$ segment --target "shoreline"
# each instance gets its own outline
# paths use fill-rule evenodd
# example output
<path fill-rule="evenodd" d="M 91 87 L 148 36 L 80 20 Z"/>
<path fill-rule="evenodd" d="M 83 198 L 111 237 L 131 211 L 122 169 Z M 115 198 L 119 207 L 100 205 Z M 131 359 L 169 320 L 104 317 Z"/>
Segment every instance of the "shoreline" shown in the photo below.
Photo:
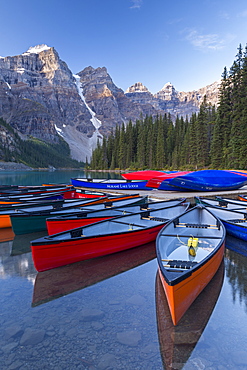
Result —
<path fill-rule="evenodd" d="M 19 171 L 17 170 L 26 171 L 31 171 L 34 169 L 28 166 L 23 164 L 24 163 L 8 162 L 0 162 L 0 171 Z"/>

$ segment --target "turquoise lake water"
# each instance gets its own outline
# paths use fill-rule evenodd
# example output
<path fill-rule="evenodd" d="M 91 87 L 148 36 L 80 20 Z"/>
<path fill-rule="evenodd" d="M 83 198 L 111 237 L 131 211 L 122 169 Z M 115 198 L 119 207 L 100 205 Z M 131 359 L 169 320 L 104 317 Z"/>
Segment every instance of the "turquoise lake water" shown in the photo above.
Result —
<path fill-rule="evenodd" d="M 212 281 L 191 307 L 182 321 L 175 329 L 171 324 L 166 302 L 157 273 L 157 262 L 155 256 L 155 242 L 128 251 L 39 273 L 34 268 L 30 251 L 30 241 L 46 233 L 14 236 L 7 232 L 0 232 L 0 369 L 56 369 L 86 369 L 90 370 L 113 369 L 136 370 L 182 369 L 192 370 L 208 369 L 213 370 L 234 369 L 247 370 L 247 244 L 236 239 L 228 237 L 224 263 Z M 70 183 L 70 177 L 109 177 L 118 178 L 118 174 L 87 173 L 76 171 L 49 171 L 0 172 L 0 184 L 39 185 L 43 183 Z"/>

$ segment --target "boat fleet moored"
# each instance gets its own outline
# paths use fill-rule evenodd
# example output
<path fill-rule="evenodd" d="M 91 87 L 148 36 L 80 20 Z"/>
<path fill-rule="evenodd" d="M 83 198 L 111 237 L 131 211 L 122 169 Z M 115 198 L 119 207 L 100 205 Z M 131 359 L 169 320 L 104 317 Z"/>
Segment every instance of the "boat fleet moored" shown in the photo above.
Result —
<path fill-rule="evenodd" d="M 0 187 L 0 226 L 1 232 L 11 230 L 10 238 L 18 235 L 40 231 L 44 231 L 48 234 L 29 242 L 35 267 L 39 273 L 77 262 L 89 260 L 138 247 L 139 253 L 142 254 L 141 246 L 156 240 L 156 255 L 158 266 L 158 276 L 168 304 L 171 319 L 174 327 L 180 322 L 193 303 L 213 278 L 222 263 L 227 233 L 242 240 L 247 241 L 247 199 L 244 195 L 239 199 L 233 199 L 217 197 L 195 197 L 195 207 L 183 198 L 163 201 L 136 193 L 127 195 L 120 195 L 90 191 L 74 186 L 72 180 L 72 185 L 51 185 L 36 187 Z M 242 176 L 233 171 L 229 177 Z M 132 179 L 126 179 L 127 184 Z"/>
<path fill-rule="evenodd" d="M 114 179 L 110 179 L 72 178 L 71 182 L 74 186 L 88 188 L 86 189 L 113 190 L 150 190 L 155 189 L 163 191 L 173 191 L 180 192 L 201 191 L 208 192 L 215 191 L 236 190 L 241 188 L 247 184 L 247 175 L 246 171 L 216 170 L 186 171 L 173 171 L 165 172 L 149 170 L 144 171 L 139 171 L 121 174 L 122 179 L 118 180 Z"/>

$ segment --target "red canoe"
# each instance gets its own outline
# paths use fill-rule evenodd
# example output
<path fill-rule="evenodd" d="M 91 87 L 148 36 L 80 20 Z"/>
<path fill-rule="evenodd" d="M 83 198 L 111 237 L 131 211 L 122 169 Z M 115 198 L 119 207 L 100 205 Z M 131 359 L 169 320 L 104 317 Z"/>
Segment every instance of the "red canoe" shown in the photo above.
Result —
<path fill-rule="evenodd" d="M 184 204 L 152 211 L 144 211 L 139 213 L 117 217 L 110 220 L 101 221 L 94 224 L 45 237 L 37 239 L 31 242 L 32 255 L 35 267 L 38 271 L 44 271 L 64 265 L 113 253 L 132 248 L 153 241 L 162 227 L 171 219 L 181 214 L 188 208 L 189 204 L 184 202 Z"/>
<path fill-rule="evenodd" d="M 180 171 L 182 172 L 177 172 L 164 174 L 156 176 L 152 178 L 150 178 L 146 185 L 146 187 L 154 188 L 158 188 L 162 182 L 162 181 L 184 175 L 191 172 L 192 171 Z"/>
<path fill-rule="evenodd" d="M 164 173 L 163 171 L 147 170 L 143 171 L 139 171 L 127 173 L 121 174 L 122 177 L 127 180 L 148 180 L 154 177 L 156 177 L 160 175 L 163 175 Z"/>
<path fill-rule="evenodd" d="M 145 209 L 152 210 L 171 206 L 180 204 L 185 202 L 185 198 L 180 198 L 174 200 L 151 202 L 133 202 L 133 200 L 128 200 L 122 201 L 112 202 L 112 207 L 108 205 L 110 203 L 104 203 L 100 205 L 87 207 L 83 211 L 64 216 L 52 217 L 46 219 L 46 225 L 49 236 L 50 235 L 76 228 L 81 227 L 101 221 L 126 214 L 138 213 Z M 145 199 L 140 197 L 140 199 Z"/>

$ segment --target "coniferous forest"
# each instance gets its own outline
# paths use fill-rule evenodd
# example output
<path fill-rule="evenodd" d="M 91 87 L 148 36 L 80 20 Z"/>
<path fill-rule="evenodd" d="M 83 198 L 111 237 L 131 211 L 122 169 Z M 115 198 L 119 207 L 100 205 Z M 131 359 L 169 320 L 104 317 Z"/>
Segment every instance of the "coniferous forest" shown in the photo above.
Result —
<path fill-rule="evenodd" d="M 10 137 L 9 142 L 0 141 L 0 161 L 7 162 L 13 162 L 22 163 L 33 168 L 47 168 L 50 166 L 57 168 L 77 168 L 82 167 L 84 163 L 71 159 L 69 145 L 59 136 L 57 144 L 48 143 L 33 137 L 29 137 L 27 140 L 22 140 L 12 127 L 0 117 L 0 129 L 5 128 L 9 135 L 5 135 Z"/>
<path fill-rule="evenodd" d="M 194 170 L 206 168 L 217 169 L 247 169 L 247 45 L 243 51 L 241 44 L 229 72 L 225 66 L 222 77 L 217 108 L 208 103 L 205 96 L 198 113 L 193 114 L 190 118 L 177 117 L 174 123 L 169 115 L 153 117 L 149 116 L 142 117 L 134 123 L 129 121 L 127 125 L 117 126 L 114 132 L 97 145 L 93 152 L 90 169 L 167 169 L 181 169 Z"/>

